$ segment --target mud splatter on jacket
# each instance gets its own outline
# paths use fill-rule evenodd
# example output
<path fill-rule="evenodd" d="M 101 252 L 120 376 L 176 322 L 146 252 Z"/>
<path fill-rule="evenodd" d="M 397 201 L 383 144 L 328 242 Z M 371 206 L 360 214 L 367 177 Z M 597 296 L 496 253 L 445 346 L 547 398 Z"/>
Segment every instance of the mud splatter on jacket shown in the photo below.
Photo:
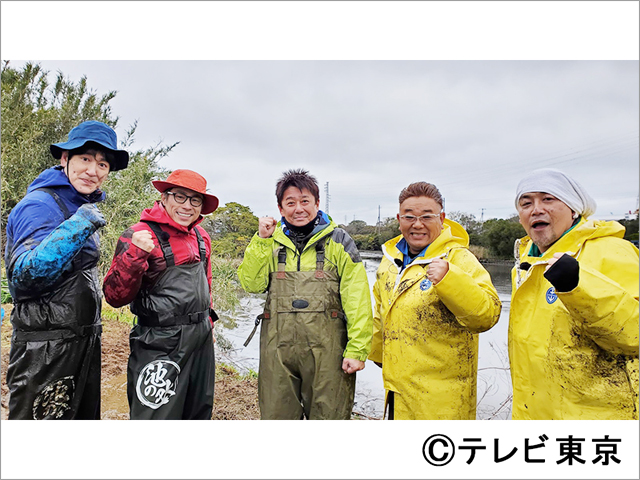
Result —
<path fill-rule="evenodd" d="M 513 419 L 638 419 L 638 345 L 639 315 L 638 309 L 639 267 L 638 249 L 623 238 L 624 228 L 619 223 L 581 219 L 577 226 L 563 236 L 540 257 L 530 256 L 532 241 L 526 236 L 517 245 L 517 264 L 512 273 L 513 284 L 509 331 L 509 354 L 513 387 Z M 568 252 L 579 261 L 579 286 L 568 292 L 556 292 L 543 274 L 549 259 L 557 252 Z M 528 270 L 518 269 L 518 262 L 532 265 Z"/>
<path fill-rule="evenodd" d="M 384 386 L 386 390 L 396 392 L 410 411 L 406 413 L 408 419 L 475 419 L 478 352 L 478 333 L 488 330 L 498 321 L 501 309 L 501 303 L 488 273 L 468 249 L 469 237 L 458 223 L 445 218 L 443 231 L 422 256 L 416 257 L 400 274 L 396 259 L 402 266 L 403 255 L 396 245 L 403 237 L 399 236 L 385 243 L 383 247 L 384 256 L 378 269 L 373 291 L 375 297 L 373 346 L 369 359 L 382 364 Z M 449 263 L 449 270 L 437 285 L 433 285 L 426 277 L 428 263 L 434 258 L 445 258 Z M 396 412 L 395 418 L 405 418 Z"/>
<path fill-rule="evenodd" d="M 211 240 L 206 231 L 198 225 L 203 219 L 202 215 L 190 228 L 178 224 L 171 219 L 160 202 L 156 202 L 152 208 L 146 209 L 141 213 L 141 222 L 137 223 L 125 231 L 119 239 L 110 269 L 104 280 L 103 289 L 106 301 L 114 307 L 120 307 L 131 303 L 136 297 L 141 288 L 147 289 L 155 283 L 167 267 L 162 250 L 153 235 L 155 247 L 151 252 L 147 252 L 132 244 L 131 239 L 134 232 L 142 230 L 152 231 L 150 227 L 143 221 L 152 221 L 158 223 L 163 231 L 167 232 L 169 236 L 169 242 L 174 255 L 174 260 L 176 265 L 196 263 L 200 261 L 197 237 L 194 229 L 197 228 L 204 240 L 208 258 L 207 271 L 207 278 L 210 292 L 212 283 L 210 258 L 211 248 Z"/>
<path fill-rule="evenodd" d="M 13 298 L 18 301 L 37 297 L 44 292 L 49 291 L 68 273 L 72 271 L 72 262 L 80 252 L 80 267 L 92 265 L 99 256 L 99 237 L 94 226 L 87 220 L 74 215 L 82 204 L 100 202 L 105 199 L 105 194 L 99 190 L 89 195 L 83 195 L 74 189 L 60 166 L 56 166 L 42 172 L 27 189 L 27 194 L 10 213 L 7 225 L 7 243 L 5 253 L 5 259 L 10 290 Z M 67 208 L 72 217 L 66 221 L 63 212 L 51 195 L 39 189 L 48 188 L 54 190 Z"/>

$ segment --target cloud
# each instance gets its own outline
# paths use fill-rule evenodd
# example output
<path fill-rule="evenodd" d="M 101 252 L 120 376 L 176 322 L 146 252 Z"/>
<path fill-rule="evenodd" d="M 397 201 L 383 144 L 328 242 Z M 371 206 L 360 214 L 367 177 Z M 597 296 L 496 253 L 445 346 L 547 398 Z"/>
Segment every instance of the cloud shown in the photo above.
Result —
<path fill-rule="evenodd" d="M 60 70 L 74 81 L 86 74 L 89 86 L 101 93 L 118 90 L 112 109 L 121 117 L 119 134 L 135 120 L 139 120 L 136 146 L 142 148 L 159 142 L 181 142 L 162 165 L 168 168 L 189 167 L 203 174 L 223 203 L 234 201 L 247 205 L 257 214 L 276 214 L 275 181 L 288 168 L 306 168 L 318 178 L 323 198 L 325 184 L 329 182 L 330 212 L 339 223 L 358 218 L 374 224 L 380 208 L 382 218 L 396 215 L 398 191 L 411 182 L 422 180 L 437 184 L 445 197 L 448 210 L 461 210 L 481 217 L 507 217 L 514 213 L 513 192 L 520 177 L 528 170 L 542 166 L 555 166 L 578 178 L 602 206 L 596 215 L 620 217 L 635 207 L 638 193 L 638 61 L 84 61 L 62 62 L 44 61 L 43 66 L 53 72 Z"/>

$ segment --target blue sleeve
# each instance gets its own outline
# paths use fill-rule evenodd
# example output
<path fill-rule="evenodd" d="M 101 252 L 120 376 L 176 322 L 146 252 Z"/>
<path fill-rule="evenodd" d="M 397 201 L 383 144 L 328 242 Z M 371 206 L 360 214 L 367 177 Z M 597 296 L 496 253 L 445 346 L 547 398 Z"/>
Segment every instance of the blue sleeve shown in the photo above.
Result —
<path fill-rule="evenodd" d="M 28 202 L 16 213 L 12 227 L 11 250 L 7 256 L 8 266 L 12 268 L 10 278 L 13 285 L 22 290 L 34 290 L 39 291 L 49 288 L 57 282 L 73 260 L 74 256 L 81 250 L 87 240 L 97 229 L 90 221 L 77 214 L 65 221 L 57 206 L 52 207 L 44 202 Z M 15 237 L 15 232 L 20 233 Z"/>

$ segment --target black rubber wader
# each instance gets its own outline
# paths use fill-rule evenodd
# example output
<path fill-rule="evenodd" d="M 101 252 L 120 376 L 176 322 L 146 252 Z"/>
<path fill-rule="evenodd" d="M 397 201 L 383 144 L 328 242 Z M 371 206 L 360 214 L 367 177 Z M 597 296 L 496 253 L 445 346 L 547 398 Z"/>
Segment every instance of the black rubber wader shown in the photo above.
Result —
<path fill-rule="evenodd" d="M 154 222 L 147 222 L 157 236 L 168 267 L 149 291 L 140 291 L 130 308 L 138 319 L 130 334 L 130 354 L 127 372 L 127 391 L 131 419 L 211 419 L 213 406 L 215 369 L 215 359 L 211 324 L 209 320 L 210 298 L 206 272 L 207 258 L 203 239 L 196 228 L 201 262 L 176 266 L 166 233 Z"/>
<path fill-rule="evenodd" d="M 100 418 L 101 340 L 101 288 L 97 266 L 100 253 L 81 250 L 74 259 L 70 269 L 50 291 L 31 297 L 25 292 L 14 298 L 14 306 L 11 316 L 13 330 L 7 375 L 7 383 L 10 393 L 8 419 L 61 419 L 96 420 Z M 71 217 L 67 207 L 52 189 L 42 189 L 55 199 L 66 219 Z"/>
<path fill-rule="evenodd" d="M 285 271 L 286 251 L 284 247 L 279 251 L 278 271 L 270 273 L 270 286 L 263 316 L 260 338 L 259 393 L 259 403 L 262 419 L 349 419 L 353 408 L 356 374 L 345 374 L 342 369 L 343 354 L 347 341 L 347 332 L 340 297 L 340 280 L 335 271 L 324 271 L 324 238 L 316 246 L 317 265 L 315 271 Z"/>

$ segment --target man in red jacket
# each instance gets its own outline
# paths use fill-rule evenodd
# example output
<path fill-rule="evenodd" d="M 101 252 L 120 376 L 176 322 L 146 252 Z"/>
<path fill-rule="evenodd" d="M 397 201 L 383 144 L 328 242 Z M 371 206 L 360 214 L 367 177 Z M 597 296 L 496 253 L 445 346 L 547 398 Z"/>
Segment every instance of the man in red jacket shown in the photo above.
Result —
<path fill-rule="evenodd" d="M 211 307 L 211 267 L 210 263 L 211 241 L 204 229 L 198 225 L 206 214 L 212 213 L 219 204 L 217 197 L 206 193 L 206 179 L 191 170 L 176 170 L 164 181 L 154 181 L 152 185 L 163 194 L 152 208 L 143 210 L 140 222 L 127 229 L 119 240 L 110 270 L 105 278 L 103 289 L 107 302 L 116 308 L 131 303 L 131 310 L 138 318 L 130 334 L 130 354 L 127 373 L 127 391 L 131 419 L 211 419 L 213 405 L 215 362 L 212 333 L 212 323 L 217 318 Z"/>

